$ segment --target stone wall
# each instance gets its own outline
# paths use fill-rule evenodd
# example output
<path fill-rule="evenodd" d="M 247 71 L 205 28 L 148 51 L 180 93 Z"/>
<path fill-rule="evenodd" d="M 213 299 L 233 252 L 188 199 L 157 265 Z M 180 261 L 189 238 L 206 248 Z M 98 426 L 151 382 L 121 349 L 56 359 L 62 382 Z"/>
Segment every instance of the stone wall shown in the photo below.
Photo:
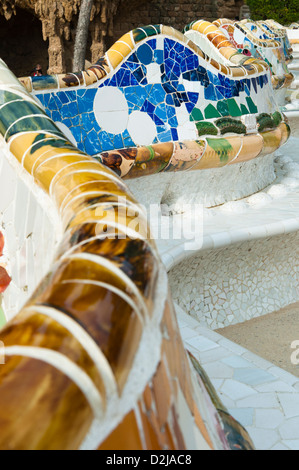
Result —
<path fill-rule="evenodd" d="M 73 48 L 77 21 L 81 0 L 2 0 L 0 4 L 0 21 L 1 31 L 0 56 L 8 65 L 17 76 L 27 75 L 38 61 L 48 73 L 56 73 L 71 72 L 72 65 Z M 94 5 L 92 10 L 88 48 L 86 58 L 93 63 L 97 61 L 110 46 L 124 34 L 139 26 L 151 24 L 163 24 L 172 26 L 179 30 L 192 21 L 203 18 L 212 21 L 217 18 L 222 17 L 235 18 L 238 14 L 244 0 L 98 0 L 94 0 Z"/>
<path fill-rule="evenodd" d="M 195 20 L 202 19 L 206 19 L 212 21 L 220 17 L 234 19 L 239 13 L 240 8 L 244 0 L 148 0 L 137 0 L 129 3 L 125 2 L 121 3 L 114 21 L 114 27 L 113 36 L 108 39 L 108 45 L 111 45 L 124 34 L 130 30 L 142 25 L 155 24 L 163 24 L 172 26 L 179 30 L 183 30 L 184 26 Z"/>

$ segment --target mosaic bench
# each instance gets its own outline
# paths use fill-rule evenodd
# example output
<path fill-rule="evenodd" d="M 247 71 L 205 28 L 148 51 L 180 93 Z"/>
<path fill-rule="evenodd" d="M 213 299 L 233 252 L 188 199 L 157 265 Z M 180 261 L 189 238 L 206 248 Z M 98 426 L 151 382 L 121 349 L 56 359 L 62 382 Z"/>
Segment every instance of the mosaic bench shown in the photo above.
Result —
<path fill-rule="evenodd" d="M 281 106 L 285 105 L 286 90 L 291 84 L 294 78 L 292 73 L 288 70 L 288 65 L 292 59 L 290 53 L 290 49 L 288 41 L 283 32 L 278 36 L 279 33 L 270 33 L 262 24 L 254 22 L 250 20 L 243 20 L 239 22 L 235 22 L 227 19 L 220 19 L 213 22 L 231 41 L 239 51 L 246 50 L 250 56 L 261 58 L 267 62 L 271 70 L 271 78 L 277 103 Z"/>
<path fill-rule="evenodd" d="M 94 66 L 81 73 L 19 79 L 29 92 L 36 98 L 49 116 L 79 149 L 91 155 L 113 170 L 125 180 L 140 202 L 147 206 L 162 203 L 180 212 L 186 204 L 201 202 L 208 207 L 251 194 L 269 184 L 273 175 L 273 161 L 271 154 L 287 140 L 289 133 L 288 126 L 274 99 L 269 68 L 263 60 L 239 55 L 227 39 L 221 54 L 233 56 L 231 66 L 218 62 L 219 55 L 209 57 L 193 42 L 181 33 L 169 27 L 157 25 L 137 29 L 123 36 Z M 234 178 L 235 185 L 227 184 L 227 178 Z"/>
<path fill-rule="evenodd" d="M 0 70 L 1 183 L 5 196 L 1 202 L 12 280 L 5 294 L 6 313 L 11 319 L 0 332 L 1 350 L 5 362 L 0 369 L 0 448 L 27 449 L 220 449 L 253 448 L 250 437 L 224 408 L 199 363 L 184 350 L 169 292 L 167 276 L 155 244 L 150 235 L 145 214 L 123 182 L 138 182 L 159 172 L 164 179 L 169 174 L 200 174 L 207 170 L 231 168 L 259 157 L 259 163 L 288 140 L 289 128 L 273 99 L 269 68 L 263 61 L 252 59 L 242 66 L 227 67 L 208 57 L 192 42 L 171 28 L 152 26 L 133 31 L 117 42 L 97 64 L 82 73 L 16 80 L 2 61 Z M 256 105 L 252 97 L 263 88 Z M 137 213 L 139 227 L 132 226 Z"/>
<path fill-rule="evenodd" d="M 252 443 L 246 431 L 228 414 L 196 359 L 186 352 L 182 343 L 168 287 L 167 276 L 149 232 L 145 215 L 120 178 L 111 170 L 72 144 L 8 69 L 0 60 L 1 208 L 5 230 L 8 261 L 21 268 L 12 272 L 12 282 L 5 293 L 11 297 L 23 288 L 23 296 L 19 310 L 0 331 L 0 355 L 2 359 L 0 370 L 0 448 L 20 450 L 83 449 L 155 449 L 253 449 Z M 132 208 L 139 216 L 139 224 L 146 236 L 129 228 Z M 121 219 L 114 225 L 110 225 L 110 218 L 116 211 Z M 112 228 L 108 238 L 105 226 Z"/>
<path fill-rule="evenodd" d="M 293 24 L 286 28 L 289 42 L 292 48 L 292 54 L 293 60 L 288 66 L 289 69 L 294 76 L 294 80 L 290 85 L 287 91 L 286 100 L 286 104 L 282 109 L 292 127 L 292 134 L 297 137 L 299 134 L 298 116 L 299 116 L 299 53 L 299 38 L 298 29 L 299 27 L 297 23 L 293 23 Z"/>

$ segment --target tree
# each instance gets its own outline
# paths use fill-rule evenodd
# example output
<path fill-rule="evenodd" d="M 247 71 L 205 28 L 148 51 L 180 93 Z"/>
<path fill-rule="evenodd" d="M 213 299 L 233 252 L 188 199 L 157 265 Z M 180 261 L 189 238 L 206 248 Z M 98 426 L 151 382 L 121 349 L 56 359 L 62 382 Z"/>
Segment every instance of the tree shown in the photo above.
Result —
<path fill-rule="evenodd" d="M 260 20 L 271 19 L 275 20 L 281 24 L 286 26 L 293 22 L 297 22 L 299 18 L 299 0 L 247 0 L 247 3 L 250 8 L 251 12 L 251 16 L 253 20 Z"/>
<path fill-rule="evenodd" d="M 95 0 L 82 0 L 79 15 L 76 33 L 74 48 L 73 68 L 73 72 L 78 72 L 84 70 L 85 62 L 86 49 L 88 37 L 88 33 L 90 21 L 91 11 Z"/>

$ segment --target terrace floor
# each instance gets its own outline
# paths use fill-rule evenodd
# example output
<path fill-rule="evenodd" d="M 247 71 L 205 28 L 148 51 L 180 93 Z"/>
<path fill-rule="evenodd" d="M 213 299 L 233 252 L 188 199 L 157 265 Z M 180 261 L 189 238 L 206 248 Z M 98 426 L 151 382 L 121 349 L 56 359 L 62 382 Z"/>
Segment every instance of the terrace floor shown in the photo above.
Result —
<path fill-rule="evenodd" d="M 228 339 L 216 332 L 203 327 L 194 319 L 177 307 L 178 320 L 181 332 L 185 345 L 203 366 L 223 403 L 228 409 L 232 416 L 240 422 L 247 430 L 257 450 L 299 450 L 299 378 L 282 368 Z"/>
<path fill-rule="evenodd" d="M 216 330 L 212 330 L 203 326 L 177 306 L 178 320 L 185 346 L 197 357 L 209 376 L 220 398 L 229 411 L 248 431 L 257 450 L 299 450 L 299 365 L 292 364 L 291 355 L 299 349 L 299 303 L 295 303 L 269 314 L 248 321 Z M 243 240 L 268 236 L 273 234 L 293 232 L 299 230 L 299 188 L 290 177 L 293 170 L 297 176 L 299 157 L 299 139 L 292 137 L 286 145 L 279 151 L 280 155 L 292 158 L 285 163 L 289 165 L 290 173 L 279 175 L 273 186 L 277 185 L 277 195 L 270 205 L 251 206 L 243 213 L 231 212 L 228 222 L 227 215 L 217 208 L 218 214 L 212 218 L 205 243 L 215 247 L 228 245 L 235 242 L 239 232 Z M 158 245 L 163 259 L 168 269 L 175 265 L 177 259 L 184 259 L 184 252 L 178 241 L 174 247 L 162 241 Z M 298 341 L 298 345 L 291 347 L 293 341 Z M 235 203 L 244 204 L 242 200 Z"/>

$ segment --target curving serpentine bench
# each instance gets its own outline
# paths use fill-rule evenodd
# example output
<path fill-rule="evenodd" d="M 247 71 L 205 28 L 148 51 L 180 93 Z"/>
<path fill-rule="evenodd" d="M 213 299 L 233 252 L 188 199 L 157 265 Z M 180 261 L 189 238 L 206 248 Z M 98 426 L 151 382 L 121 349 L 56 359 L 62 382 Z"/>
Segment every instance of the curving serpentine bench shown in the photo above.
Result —
<path fill-rule="evenodd" d="M 273 177 L 273 157 L 254 159 L 270 155 L 288 139 L 289 128 L 274 99 L 269 69 L 265 61 L 237 54 L 231 43 L 227 39 L 220 53 L 232 56 L 232 65 L 225 65 L 210 57 L 184 35 L 169 27 L 157 25 L 136 29 L 122 37 L 95 65 L 83 73 L 19 79 L 30 93 L 37 98 L 49 116 L 78 148 L 97 158 L 124 179 L 128 180 L 128 184 L 140 202 L 147 206 L 154 203 L 174 206 L 176 211 L 182 211 L 184 204 L 203 202 L 207 207 L 220 204 L 228 200 L 243 197 L 266 186 Z M 224 180 L 234 174 L 236 190 Z M 219 171 L 216 183 L 214 174 L 216 167 Z M 186 184 L 189 190 L 186 196 Z"/>
<path fill-rule="evenodd" d="M 254 448 L 247 433 L 228 413 L 219 400 L 198 362 L 184 350 L 168 290 L 166 274 L 150 235 L 145 215 L 122 181 L 116 174 L 72 144 L 1 61 L 0 66 L 0 115 L 2 182 L 8 191 L 15 176 L 17 183 L 15 222 L 24 233 L 25 249 L 20 253 L 30 276 L 35 267 L 43 265 L 47 274 L 43 279 L 39 277 L 21 309 L 0 332 L 1 347 L 0 388 L 0 449 L 213 449 Z M 138 214 L 139 230 L 131 230 L 132 211 Z M 36 247 L 29 244 L 34 234 L 29 232 L 35 215 Z M 117 224 L 110 223 L 115 211 L 120 216 Z M 29 213 L 35 203 L 43 209 L 39 212 Z M 28 212 L 24 215 L 25 199 L 28 203 Z M 34 252 L 42 245 L 42 250 L 34 257 Z"/>
<path fill-rule="evenodd" d="M 0 448 L 35 449 L 74 448 L 129 449 L 254 448 L 247 433 L 227 412 L 195 358 L 186 354 L 182 344 L 167 284 L 167 277 L 147 225 L 146 216 L 119 176 L 138 182 L 158 171 L 164 177 L 169 172 L 187 174 L 184 170 L 216 169 L 270 154 L 288 140 L 289 128 L 273 101 L 266 117 L 260 112 L 266 101 L 254 105 L 249 89 L 263 88 L 263 96 L 270 94 L 269 71 L 264 62 L 254 59 L 239 67 L 224 66 L 209 58 L 196 46 L 174 30 L 160 26 L 136 30 L 120 40 L 99 63 L 82 73 L 36 79 L 20 79 L 32 95 L 27 94 L 2 61 L 0 74 L 2 101 L 0 112 L 3 156 L 13 168 L 13 172 L 31 188 L 35 202 L 39 197 L 45 213 L 51 214 L 55 223 L 46 222 L 43 231 L 41 256 L 48 256 L 44 279 L 37 288 L 34 282 L 24 305 L 0 333 L 5 361 L 0 370 Z M 101 99 L 113 88 L 112 97 L 119 96 L 119 88 L 137 86 L 132 76 L 145 88 L 150 85 L 151 95 L 137 108 L 100 108 L 94 105 L 97 92 Z M 159 132 L 156 110 L 163 103 L 176 111 L 184 106 L 192 125 L 192 138 L 175 140 L 176 133 Z M 127 126 L 121 133 L 109 132 L 99 125 L 110 112 L 114 115 L 109 124 L 114 130 L 115 111 L 120 112 L 127 125 L 132 115 L 151 117 L 156 126 L 152 140 L 141 141 L 140 132 L 129 134 Z M 82 131 L 90 124 L 98 131 L 96 139 L 76 139 L 76 128 Z M 153 94 L 157 75 L 161 81 L 159 101 L 152 112 L 149 103 Z M 177 119 L 177 134 L 186 137 L 188 127 Z M 60 99 L 61 112 L 58 120 L 50 102 Z M 131 75 L 123 73 L 129 62 L 135 64 L 132 70 L 141 72 Z M 230 117 L 226 125 L 218 121 L 228 113 Z M 50 197 L 42 196 L 36 185 L 41 186 Z M 128 57 L 136 52 L 138 61 L 127 61 Z M 224 88 L 220 107 L 217 92 Z M 96 113 L 98 128 L 92 118 L 92 112 Z M 79 112 L 71 115 L 75 103 Z M 243 114 L 252 120 L 242 122 Z M 183 54 L 186 65 L 178 60 Z M 73 120 L 68 131 L 67 120 Z M 35 265 L 42 264 L 38 256 Z M 23 189 L 18 198 L 22 201 Z"/>
<path fill-rule="evenodd" d="M 261 25 L 248 20 L 243 20 L 239 22 L 234 22 L 227 19 L 219 19 L 213 22 L 232 42 L 238 50 L 248 50 L 250 55 L 261 58 L 266 61 L 271 69 L 272 76 L 271 78 L 273 87 L 275 91 L 276 100 L 280 106 L 284 106 L 286 90 L 291 84 L 294 78 L 293 74 L 289 71 L 288 66 L 291 60 L 289 48 L 285 44 L 281 37 L 267 31 L 260 31 Z"/>

